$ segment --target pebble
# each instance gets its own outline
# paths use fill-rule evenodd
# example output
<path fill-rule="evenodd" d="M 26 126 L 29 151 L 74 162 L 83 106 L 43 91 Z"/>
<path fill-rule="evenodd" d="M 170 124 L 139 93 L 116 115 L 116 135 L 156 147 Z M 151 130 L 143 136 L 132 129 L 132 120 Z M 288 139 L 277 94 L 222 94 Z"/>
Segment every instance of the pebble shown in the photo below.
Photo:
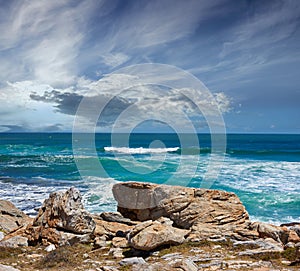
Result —
<path fill-rule="evenodd" d="M 54 244 L 52 244 L 48 245 L 45 249 L 45 251 L 50 252 L 55 250 L 56 248 Z"/>
<path fill-rule="evenodd" d="M 146 264 L 145 260 L 141 257 L 132 257 L 130 258 L 126 258 L 120 261 L 119 263 L 121 266 L 130 265 L 141 265 Z"/>

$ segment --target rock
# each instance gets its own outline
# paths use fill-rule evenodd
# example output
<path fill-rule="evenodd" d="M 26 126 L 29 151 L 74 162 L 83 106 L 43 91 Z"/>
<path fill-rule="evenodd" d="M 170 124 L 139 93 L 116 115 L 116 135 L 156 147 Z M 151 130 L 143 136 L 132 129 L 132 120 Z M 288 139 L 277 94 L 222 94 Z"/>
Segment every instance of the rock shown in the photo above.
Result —
<path fill-rule="evenodd" d="M 71 232 L 77 234 L 82 234 L 91 233 L 94 231 L 96 224 L 92 217 L 84 208 L 82 202 L 82 198 L 79 191 L 75 188 L 71 188 L 65 192 L 55 192 L 50 194 L 49 198 L 45 200 L 43 206 L 39 210 L 39 212 L 33 223 L 34 226 L 40 226 L 54 228 Z"/>
<path fill-rule="evenodd" d="M 254 243 L 258 248 L 253 249 L 249 249 L 241 252 L 237 255 L 241 256 L 251 256 L 259 254 L 276 253 L 278 253 L 283 252 L 283 248 L 282 244 L 275 241 L 275 240 L 271 238 L 267 238 L 265 239 L 261 239 L 254 241 Z"/>
<path fill-rule="evenodd" d="M 161 259 L 163 259 L 167 261 L 173 260 L 176 259 L 182 259 L 183 257 L 184 256 L 180 253 L 168 253 L 170 254 L 166 254 L 161 257 Z"/>
<path fill-rule="evenodd" d="M 31 219 L 24 213 L 15 207 L 11 202 L 4 200 L 0 200 L 0 231 L 2 230 L 3 232 L 7 234 L 18 229 L 27 225 L 30 223 L 32 219 Z"/>
<path fill-rule="evenodd" d="M 269 237 L 278 242 L 283 242 L 281 243 L 286 244 L 288 241 L 289 232 L 287 228 L 273 225 L 261 222 L 255 222 L 250 226 L 255 229 L 256 229 L 259 234 L 259 237 L 262 238 L 267 238 Z"/>
<path fill-rule="evenodd" d="M 188 259 L 184 259 L 186 260 L 181 260 L 177 261 L 172 265 L 171 266 L 175 268 L 180 268 L 181 270 L 188 271 L 198 271 L 198 268 L 196 264 L 192 261 Z"/>
<path fill-rule="evenodd" d="M 288 237 L 288 242 L 296 243 L 300 242 L 300 237 L 294 230 L 290 230 Z"/>
<path fill-rule="evenodd" d="M 185 237 L 189 231 L 173 227 L 167 224 L 162 223 L 158 221 L 147 221 L 138 225 L 131 230 L 128 235 L 128 242 L 130 246 L 136 249 L 140 250 L 149 251 L 164 245 L 176 245 L 181 244 L 185 241 Z"/>
<path fill-rule="evenodd" d="M 27 227 L 25 233 L 28 238 L 30 246 L 41 242 L 48 245 L 49 243 L 57 245 L 72 245 L 76 243 L 87 243 L 91 242 L 91 238 L 96 226 L 95 222 L 91 215 L 85 210 L 81 201 L 81 196 L 78 190 L 74 188 L 71 188 L 65 192 L 59 192 L 51 193 L 48 199 L 44 201 L 43 205 L 39 210 L 38 216 L 34 219 L 33 224 Z"/>
<path fill-rule="evenodd" d="M 93 217 L 95 222 L 96 222 L 96 226 L 94 231 L 94 235 L 99 236 L 105 235 L 111 238 L 115 237 L 116 236 L 121 237 L 125 237 L 127 234 L 133 227 L 126 224 L 115 222 L 109 222 Z"/>
<path fill-rule="evenodd" d="M 114 247 L 127 248 L 128 246 L 128 242 L 126 238 L 120 237 L 114 237 L 112 240 L 112 244 Z"/>
<path fill-rule="evenodd" d="M 132 221 L 128 218 L 123 217 L 121 213 L 117 212 L 104 212 L 100 214 L 100 217 L 104 220 L 108 222 L 115 222 L 130 225 L 130 226 L 135 225 L 138 223 Z"/>
<path fill-rule="evenodd" d="M 0 271 L 20 271 L 20 270 L 13 267 L 1 264 L 0 265 Z"/>
<path fill-rule="evenodd" d="M 109 255 L 111 255 L 115 258 L 124 258 L 123 251 L 123 249 L 119 248 L 111 248 L 109 251 Z"/>
<path fill-rule="evenodd" d="M 144 183 L 130 182 L 118 183 L 113 186 L 113 194 L 118 203 L 118 211 L 125 217 L 135 220 L 143 221 L 148 220 L 154 220 L 162 216 L 167 217 L 174 221 L 174 225 L 187 229 L 196 223 L 208 223 L 211 225 L 221 225 L 230 224 L 239 225 L 245 223 L 249 218 L 248 214 L 237 196 L 233 193 L 222 191 L 202 189 L 189 188 L 177 186 L 160 185 Z"/>
<path fill-rule="evenodd" d="M 145 260 L 141 257 L 133 257 L 129 258 L 126 258 L 120 261 L 119 263 L 121 266 L 136 265 L 141 265 L 146 264 Z"/>
<path fill-rule="evenodd" d="M 54 244 L 52 244 L 48 245 L 45 249 L 45 251 L 50 252 L 55 250 L 56 248 Z"/>
<path fill-rule="evenodd" d="M 0 242 L 4 237 L 4 233 L 0 231 Z"/>
<path fill-rule="evenodd" d="M 58 245 L 62 246 L 67 245 L 71 245 L 71 246 L 77 243 L 86 244 L 91 243 L 92 239 L 90 234 L 77 234 L 65 232 L 61 232 L 61 237 L 59 242 Z"/>
<path fill-rule="evenodd" d="M 2 241 L 0 243 L 0 247 L 14 247 L 12 248 L 28 246 L 28 239 L 26 237 L 18 236 L 14 236 L 10 238 Z"/>
<path fill-rule="evenodd" d="M 105 236 L 103 239 L 102 236 L 97 236 L 96 238 L 95 236 L 94 243 L 94 247 L 96 248 L 105 247 L 107 246 L 107 242 Z"/>
<path fill-rule="evenodd" d="M 290 228 L 290 230 L 292 230 L 296 232 L 299 237 L 300 237 L 300 225 L 297 225 Z"/>

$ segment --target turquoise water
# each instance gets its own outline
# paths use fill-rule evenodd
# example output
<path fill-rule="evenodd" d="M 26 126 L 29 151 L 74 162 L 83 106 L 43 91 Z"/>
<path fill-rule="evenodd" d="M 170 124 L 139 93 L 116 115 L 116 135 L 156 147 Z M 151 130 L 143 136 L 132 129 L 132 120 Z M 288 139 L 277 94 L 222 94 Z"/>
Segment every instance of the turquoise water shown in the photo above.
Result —
<path fill-rule="evenodd" d="M 172 177 L 172 184 L 184 185 L 192 187 L 203 187 L 203 179 L 212 156 L 210 134 L 198 134 L 199 147 L 193 144 L 181 146 L 181 137 L 175 134 L 131 134 L 129 138 L 128 147 L 121 143 L 124 135 L 117 135 L 112 145 L 111 134 L 97 134 L 93 143 L 95 149 L 85 145 L 84 136 L 81 142 L 76 141 L 80 147 L 74 151 L 72 141 L 72 134 L 56 133 L 57 134 L 21 133 L 11 134 L 1 133 L 0 138 L 0 198 L 10 200 L 17 206 L 29 214 L 33 214 L 50 192 L 65 189 L 71 186 L 79 188 L 83 195 L 86 208 L 91 211 L 95 212 L 116 210 L 116 204 L 113 199 L 111 192 L 112 185 L 119 181 L 144 181 L 156 183 L 168 183 Z M 285 222 L 300 221 L 300 135 L 248 135 L 228 134 L 227 139 L 227 149 L 221 169 L 217 178 L 211 180 L 211 188 L 235 192 L 245 205 L 252 219 L 280 224 Z M 189 142 L 189 135 L 185 135 L 185 142 Z M 196 169 L 192 167 L 196 160 Z"/>

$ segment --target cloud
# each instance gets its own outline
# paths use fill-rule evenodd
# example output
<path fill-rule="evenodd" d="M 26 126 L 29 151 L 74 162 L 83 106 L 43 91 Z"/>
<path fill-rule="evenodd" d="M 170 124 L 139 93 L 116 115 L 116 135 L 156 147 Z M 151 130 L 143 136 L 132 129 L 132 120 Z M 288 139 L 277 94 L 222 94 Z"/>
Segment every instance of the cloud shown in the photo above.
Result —
<path fill-rule="evenodd" d="M 46 1 L 14 1 L 9 5 L 3 18 L 0 22 L 0 29 L 1 33 L 0 42 L 0 56 L 6 59 L 5 55 L 13 52 L 16 57 L 16 62 L 4 61 L 5 68 L 11 70 L 16 70 L 15 76 L 10 76 L 12 81 L 22 80 L 25 76 L 35 80 L 54 85 L 66 85 L 72 83 L 78 72 L 78 68 L 76 62 L 80 47 L 84 39 L 84 31 L 87 26 L 88 20 L 86 20 L 91 12 L 93 7 L 92 3 L 88 1 L 79 2 L 74 4 L 69 1 Z M 21 64 L 20 68 L 16 69 L 15 65 Z M 10 58 L 14 55 L 10 55 Z"/>
<path fill-rule="evenodd" d="M 57 90 L 45 91 L 43 94 L 31 93 L 30 98 L 35 101 L 51 104 L 56 112 L 78 117 L 83 120 L 84 125 L 88 125 L 89 121 L 97 120 L 97 126 L 104 128 L 115 126 L 119 129 L 124 129 L 148 120 L 153 120 L 171 124 L 182 128 L 192 121 L 199 127 L 203 127 L 204 120 L 203 113 L 214 116 L 217 109 L 224 113 L 230 111 L 230 99 L 223 93 L 217 93 L 214 100 L 203 93 L 188 89 L 170 89 L 162 86 L 152 85 L 137 85 L 133 83 L 134 76 L 123 74 L 113 74 L 106 76 L 98 81 L 93 82 L 89 81 L 85 87 L 84 93 L 78 90 L 77 93 L 64 91 L 63 89 Z M 190 100 L 184 93 L 193 93 L 194 100 Z M 80 104 L 80 110 L 77 109 Z"/>
<path fill-rule="evenodd" d="M 121 52 L 114 54 L 110 53 L 101 56 L 103 59 L 104 64 L 113 68 L 119 66 L 124 63 L 128 60 L 129 60 L 129 57 L 123 53 L 119 53 Z"/>
<path fill-rule="evenodd" d="M 59 132 L 63 131 L 63 125 L 61 124 L 46 125 L 46 126 L 33 127 L 27 124 L 17 125 L 10 125 L 6 124 L 8 125 L 0 125 L 0 132 L 12 133 L 33 132 Z"/>

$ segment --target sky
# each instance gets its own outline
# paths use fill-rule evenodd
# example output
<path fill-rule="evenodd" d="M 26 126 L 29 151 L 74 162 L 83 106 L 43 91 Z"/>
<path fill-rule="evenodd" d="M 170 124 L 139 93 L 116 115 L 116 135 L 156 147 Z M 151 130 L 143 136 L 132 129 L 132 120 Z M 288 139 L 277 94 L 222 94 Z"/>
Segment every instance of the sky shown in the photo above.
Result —
<path fill-rule="evenodd" d="M 142 131 L 184 130 L 189 121 L 198 132 L 207 132 L 211 127 L 206 114 L 213 115 L 216 109 L 221 113 L 227 133 L 300 133 L 300 0 L 239 0 L 195 0 L 97 0 L 85 1 L 63 0 L 0 0 L 0 132 L 72 132 L 74 119 L 79 118 L 82 131 L 94 128 L 98 132 L 110 131 L 115 124 L 117 131 L 125 131 L 135 125 Z M 151 63 L 156 70 L 156 63 L 165 64 L 184 71 L 201 81 L 204 87 L 196 91 L 188 84 L 175 90 L 169 86 L 152 84 L 136 85 L 132 83 L 139 75 L 139 68 L 135 69 L 137 74 L 123 73 L 127 66 Z M 177 80 L 176 73 L 160 73 L 159 67 L 151 80 L 163 75 L 165 80 Z M 82 114 L 77 110 L 84 99 L 86 106 L 86 114 Z M 91 120 L 91 114 L 99 115 L 96 123 Z M 188 98 L 187 93 L 194 93 L 194 98 Z"/>

